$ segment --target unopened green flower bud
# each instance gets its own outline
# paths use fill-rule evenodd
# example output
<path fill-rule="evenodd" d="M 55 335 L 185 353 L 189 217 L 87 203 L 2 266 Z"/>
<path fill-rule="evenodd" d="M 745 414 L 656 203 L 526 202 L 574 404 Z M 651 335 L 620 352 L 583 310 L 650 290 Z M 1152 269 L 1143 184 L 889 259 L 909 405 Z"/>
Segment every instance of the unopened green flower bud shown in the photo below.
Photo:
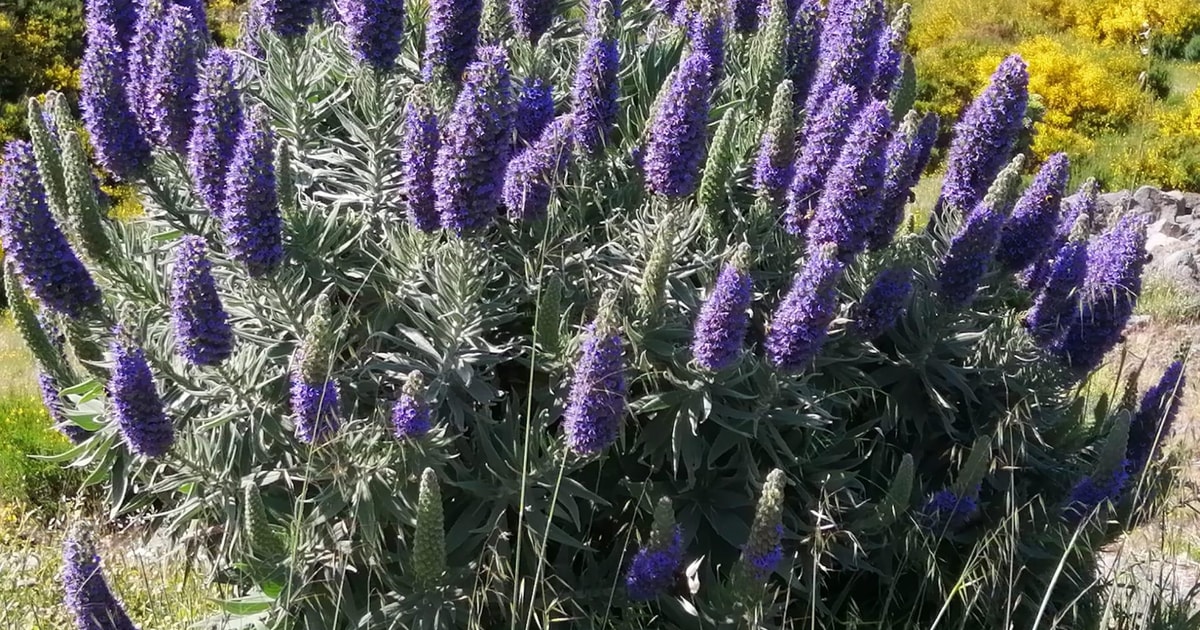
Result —
<path fill-rule="evenodd" d="M 735 165 L 734 150 L 734 135 L 737 125 L 735 110 L 731 108 L 725 112 L 718 125 L 705 166 L 697 196 L 698 203 L 704 215 L 706 232 L 711 238 L 720 235 L 725 229 L 724 213 L 727 205 L 727 185 L 732 176 Z"/>
<path fill-rule="evenodd" d="M 1024 154 L 1018 154 L 1000 171 L 984 198 L 983 205 L 992 209 L 999 214 L 1007 216 L 1012 210 L 1019 196 L 1021 180 L 1021 172 L 1025 163 L 1025 158 Z"/>
<path fill-rule="evenodd" d="M 535 315 L 535 334 L 537 343 L 548 353 L 552 355 L 557 354 L 561 347 L 561 324 L 563 313 L 563 296 L 565 289 L 561 280 L 557 275 L 552 275 L 546 280 L 538 299 L 537 311 Z"/>
<path fill-rule="evenodd" d="M 653 322 L 662 309 L 667 278 L 674 255 L 673 244 L 676 229 L 674 215 L 668 213 L 660 223 L 644 269 L 638 289 L 637 306 L 637 314 L 646 322 Z"/>
<path fill-rule="evenodd" d="M 30 138 L 36 163 L 46 194 L 47 203 L 55 219 L 63 223 L 67 214 L 67 201 L 62 164 L 60 160 L 60 150 L 58 140 L 50 130 L 47 117 L 39 101 L 35 98 L 29 98 L 27 120 Z"/>
<path fill-rule="evenodd" d="M 286 545 L 272 529 L 269 523 L 259 488 L 255 483 L 247 483 L 243 489 L 243 533 L 249 553 L 255 559 L 265 561 L 278 561 L 287 556 L 288 552 Z"/>
<path fill-rule="evenodd" d="M 412 568 L 414 576 L 418 582 L 427 585 L 435 584 L 446 571 L 446 556 L 442 499 L 437 476 L 432 468 L 426 468 L 421 477 L 417 509 L 417 518 L 413 546 Z"/>
<path fill-rule="evenodd" d="M 275 159 L 276 187 L 281 214 L 285 217 L 293 216 L 298 209 L 297 191 L 294 172 L 291 164 L 292 158 L 291 154 L 292 150 L 290 144 L 285 140 L 279 140 L 277 147 Z"/>
<path fill-rule="evenodd" d="M 40 366 L 60 382 L 73 382 L 69 376 L 65 359 L 55 346 L 39 320 L 34 306 L 30 302 L 10 262 L 5 265 L 5 288 L 16 329 Z"/>
<path fill-rule="evenodd" d="M 771 574 L 775 571 L 783 557 L 781 542 L 783 530 L 782 515 L 786 478 L 782 470 L 774 469 L 768 474 L 758 501 L 748 540 L 732 576 L 734 593 L 746 600 L 757 597 Z"/>

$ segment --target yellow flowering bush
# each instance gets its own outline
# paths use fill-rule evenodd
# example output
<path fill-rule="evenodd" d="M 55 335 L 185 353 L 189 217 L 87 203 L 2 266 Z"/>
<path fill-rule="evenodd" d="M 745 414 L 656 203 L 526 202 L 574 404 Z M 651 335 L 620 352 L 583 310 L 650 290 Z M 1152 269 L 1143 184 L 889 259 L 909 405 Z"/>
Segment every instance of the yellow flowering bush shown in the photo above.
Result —
<path fill-rule="evenodd" d="M 1200 32 L 1200 3 L 1195 0 L 1029 0 L 1031 6 L 1041 14 L 1055 22 L 1060 28 L 1069 29 L 1081 36 L 1096 42 L 1119 43 L 1132 43 L 1140 41 L 1147 30 L 1152 34 L 1179 37 Z"/>
<path fill-rule="evenodd" d="M 1153 132 L 1142 142 L 1131 143 L 1114 165 L 1114 172 L 1131 181 L 1142 181 L 1166 188 L 1192 190 L 1200 190 L 1200 89 L 1193 93 L 1184 107 L 1161 112 L 1155 116 Z"/>

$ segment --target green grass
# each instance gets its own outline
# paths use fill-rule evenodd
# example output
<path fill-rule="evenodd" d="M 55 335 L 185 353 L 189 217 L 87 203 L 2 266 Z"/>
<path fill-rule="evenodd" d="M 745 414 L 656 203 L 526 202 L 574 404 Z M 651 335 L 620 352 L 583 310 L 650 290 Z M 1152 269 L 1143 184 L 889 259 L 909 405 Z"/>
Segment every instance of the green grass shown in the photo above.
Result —
<path fill-rule="evenodd" d="M 1161 279 L 1152 279 L 1146 281 L 1137 306 L 1137 313 L 1150 316 L 1158 323 L 1165 324 L 1192 323 L 1200 322 L 1200 295 L 1177 284 Z"/>

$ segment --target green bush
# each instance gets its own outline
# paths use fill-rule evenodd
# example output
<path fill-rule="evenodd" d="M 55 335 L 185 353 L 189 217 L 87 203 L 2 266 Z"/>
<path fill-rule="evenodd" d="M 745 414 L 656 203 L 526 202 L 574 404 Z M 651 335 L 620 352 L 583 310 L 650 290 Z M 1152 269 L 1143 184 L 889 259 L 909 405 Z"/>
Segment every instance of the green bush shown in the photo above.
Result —
<path fill-rule="evenodd" d="M 1182 57 L 1187 60 L 1193 62 L 1200 62 L 1200 33 L 1192 37 L 1182 49 Z"/>

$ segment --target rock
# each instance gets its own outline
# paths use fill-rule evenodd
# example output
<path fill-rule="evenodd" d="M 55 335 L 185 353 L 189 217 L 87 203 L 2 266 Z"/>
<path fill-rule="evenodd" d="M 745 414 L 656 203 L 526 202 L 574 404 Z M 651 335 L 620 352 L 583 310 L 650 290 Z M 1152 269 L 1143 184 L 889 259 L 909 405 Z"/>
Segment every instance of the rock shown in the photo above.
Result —
<path fill-rule="evenodd" d="M 1183 193 L 1176 191 L 1172 191 L 1163 194 L 1160 198 L 1159 205 L 1159 219 L 1173 221 L 1180 215 L 1186 214 L 1186 207 L 1183 200 Z"/>
<path fill-rule="evenodd" d="M 1188 192 L 1182 192 L 1182 200 L 1187 214 L 1195 214 L 1196 210 L 1200 207 L 1200 193 Z"/>
<path fill-rule="evenodd" d="M 1179 224 L 1172 221 L 1161 221 L 1159 225 L 1159 232 L 1167 236 L 1177 239 L 1184 237 L 1187 233 L 1187 230 Z"/>
<path fill-rule="evenodd" d="M 1135 191 L 1132 197 L 1133 203 L 1142 210 L 1151 212 L 1155 210 L 1159 207 L 1163 193 L 1159 189 L 1148 186 L 1142 186 Z"/>
<path fill-rule="evenodd" d="M 1105 193 L 1098 195 L 1097 201 L 1102 210 L 1108 210 L 1120 207 L 1124 207 L 1132 201 L 1132 194 L 1127 190 L 1122 190 L 1113 192 Z"/>

